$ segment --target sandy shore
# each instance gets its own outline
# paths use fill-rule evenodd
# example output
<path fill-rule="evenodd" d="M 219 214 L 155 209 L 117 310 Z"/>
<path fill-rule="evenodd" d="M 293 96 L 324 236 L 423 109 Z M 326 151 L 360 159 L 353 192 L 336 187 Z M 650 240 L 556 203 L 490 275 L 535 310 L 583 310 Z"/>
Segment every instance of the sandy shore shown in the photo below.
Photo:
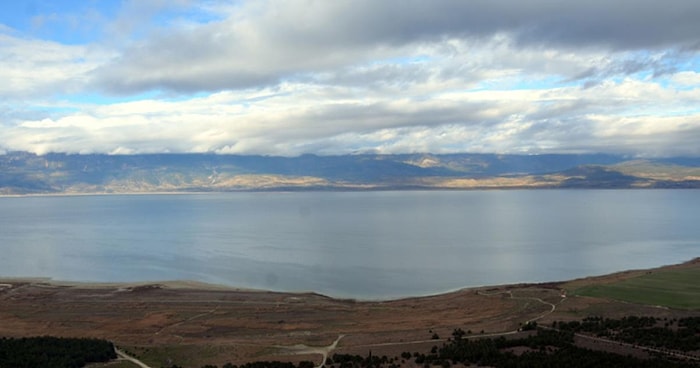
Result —
<path fill-rule="evenodd" d="M 83 289 L 122 289 L 126 290 L 131 289 L 149 287 L 156 287 L 166 289 L 185 289 L 208 290 L 230 291 L 235 292 L 239 291 L 244 292 L 269 292 L 264 290 L 234 287 L 226 285 L 201 282 L 192 280 L 143 281 L 139 282 L 90 282 L 57 280 L 47 277 L 0 277 L 0 287 L 11 287 L 15 284 L 26 284 L 41 285 L 53 287 L 67 287 Z"/>
<path fill-rule="evenodd" d="M 71 287 L 83 289 L 128 289 L 148 287 L 157 287 L 165 289 L 180 289 L 243 292 L 294 294 L 304 295 L 312 294 L 334 299 L 328 296 L 311 291 L 273 291 L 269 290 L 239 287 L 228 285 L 203 282 L 192 280 L 164 280 L 129 282 L 102 282 L 57 280 L 49 277 L 6 277 L 0 276 L 0 287 L 10 287 L 14 284 L 38 284 L 57 287 Z M 682 263 L 662 266 L 649 269 L 631 269 L 603 275 L 594 275 L 566 281 L 554 281 L 548 282 L 477 286 L 460 288 L 438 293 L 423 295 L 409 296 L 392 299 L 352 299 L 357 301 L 376 302 L 420 298 L 428 298 L 463 292 L 476 292 L 491 289 L 506 289 L 522 287 L 530 287 L 558 285 L 562 284 L 575 285 L 592 282 L 617 281 L 655 270 L 693 266 L 700 264 L 700 256 Z M 340 298 L 345 301 L 349 298 Z"/>
<path fill-rule="evenodd" d="M 16 337 L 48 335 L 105 338 L 135 354 L 173 354 L 173 347 L 177 347 L 176 360 L 194 366 L 227 362 L 242 363 L 252 360 L 312 360 L 318 364 L 324 350 L 315 347 L 334 347 L 334 353 L 366 354 L 370 350 L 375 354 L 397 355 L 408 349 L 428 349 L 451 335 L 456 327 L 471 332 L 473 337 L 514 335 L 523 323 L 535 320 L 545 326 L 553 321 L 576 320 L 588 315 L 601 315 L 613 318 L 628 315 L 651 315 L 664 318 L 676 318 L 687 314 L 697 315 L 697 311 L 680 311 L 586 297 L 564 296 L 563 289 L 582 284 L 612 282 L 646 273 L 650 270 L 635 270 L 559 283 L 508 285 L 464 289 L 438 295 L 379 301 L 336 299 L 313 293 L 288 293 L 246 289 L 188 281 L 139 282 L 133 283 L 91 283 L 58 281 L 45 278 L 0 278 L 0 336 Z M 700 267 L 699 259 L 668 267 Z M 297 352 L 288 347 L 305 346 Z M 190 360 L 199 356 L 209 357 L 201 360 Z M 333 346 L 342 334 L 342 340 Z"/>

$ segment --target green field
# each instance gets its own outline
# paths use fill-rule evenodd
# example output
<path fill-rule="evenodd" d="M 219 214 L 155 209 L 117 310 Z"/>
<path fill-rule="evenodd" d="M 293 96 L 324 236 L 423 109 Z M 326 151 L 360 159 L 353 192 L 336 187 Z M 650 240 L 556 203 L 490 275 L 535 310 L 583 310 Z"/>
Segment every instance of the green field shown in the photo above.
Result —
<path fill-rule="evenodd" d="M 684 268 L 650 272 L 641 276 L 610 284 L 584 286 L 573 291 L 577 295 L 605 298 L 618 300 L 641 304 L 654 305 L 680 309 L 690 309 L 695 310 L 700 309 L 700 268 Z"/>

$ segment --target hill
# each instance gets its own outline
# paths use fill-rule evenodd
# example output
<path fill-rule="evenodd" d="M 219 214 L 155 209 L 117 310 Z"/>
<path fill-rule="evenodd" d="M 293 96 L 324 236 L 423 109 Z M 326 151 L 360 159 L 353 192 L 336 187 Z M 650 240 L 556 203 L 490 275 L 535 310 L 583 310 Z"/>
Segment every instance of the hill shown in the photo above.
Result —
<path fill-rule="evenodd" d="M 532 188 L 700 188 L 700 158 L 679 158 L 631 161 L 622 156 L 597 154 L 569 155 L 420 154 L 377 155 L 373 154 L 330 156 L 303 155 L 296 157 L 254 156 L 199 154 L 104 155 L 100 154 L 74 155 L 52 153 L 40 156 L 24 152 L 10 152 L 0 156 L 0 194 L 125 193 L 260 190 L 363 190 L 420 189 Z"/>

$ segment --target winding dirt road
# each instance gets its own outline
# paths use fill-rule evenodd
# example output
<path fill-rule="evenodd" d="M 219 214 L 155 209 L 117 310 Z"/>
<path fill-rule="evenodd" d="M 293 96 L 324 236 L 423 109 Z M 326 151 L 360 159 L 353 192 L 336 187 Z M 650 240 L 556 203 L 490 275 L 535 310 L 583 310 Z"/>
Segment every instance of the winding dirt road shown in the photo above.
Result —
<path fill-rule="evenodd" d="M 321 347 L 317 347 L 309 346 L 302 344 L 295 345 L 291 346 L 274 346 L 277 348 L 284 349 L 295 355 L 314 354 L 318 354 L 322 355 L 322 359 L 319 365 L 317 365 L 317 368 L 320 368 L 324 366 L 327 360 L 328 355 L 336 348 L 339 342 L 345 335 L 339 335 L 337 339 L 331 344 L 327 346 Z"/>
<path fill-rule="evenodd" d="M 518 297 L 514 296 L 510 290 L 503 291 L 492 293 L 485 293 L 481 291 L 478 291 L 478 294 L 484 296 L 492 296 L 505 294 L 509 295 L 510 299 L 519 300 L 533 300 L 545 305 L 550 306 L 550 310 L 536 317 L 526 321 L 525 324 L 537 321 L 556 311 L 556 304 L 551 303 L 543 300 L 543 299 L 535 297 Z M 562 298 L 557 304 L 561 303 L 566 298 Z"/>
<path fill-rule="evenodd" d="M 126 360 L 131 362 L 137 365 L 142 368 L 152 368 L 139 360 L 135 358 L 130 356 L 124 352 L 116 348 L 115 347 L 115 351 L 118 357 L 118 359 L 122 360 Z"/>

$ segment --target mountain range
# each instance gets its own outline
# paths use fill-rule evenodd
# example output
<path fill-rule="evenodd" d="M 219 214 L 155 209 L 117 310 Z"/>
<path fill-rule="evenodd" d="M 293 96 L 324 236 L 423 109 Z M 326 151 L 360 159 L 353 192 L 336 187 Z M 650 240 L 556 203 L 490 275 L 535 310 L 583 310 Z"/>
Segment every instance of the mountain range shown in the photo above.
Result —
<path fill-rule="evenodd" d="M 686 157 L 639 159 L 607 154 L 547 154 L 543 155 L 455 154 L 363 154 L 330 156 L 304 155 L 293 157 L 247 155 L 190 154 L 147 154 L 139 155 L 71 154 L 53 153 L 42 155 L 24 152 L 9 152 L 0 156 L 0 195 L 43 194 L 126 193 L 280 190 L 372 190 L 439 189 L 530 188 L 700 188 L 700 158 Z"/>

